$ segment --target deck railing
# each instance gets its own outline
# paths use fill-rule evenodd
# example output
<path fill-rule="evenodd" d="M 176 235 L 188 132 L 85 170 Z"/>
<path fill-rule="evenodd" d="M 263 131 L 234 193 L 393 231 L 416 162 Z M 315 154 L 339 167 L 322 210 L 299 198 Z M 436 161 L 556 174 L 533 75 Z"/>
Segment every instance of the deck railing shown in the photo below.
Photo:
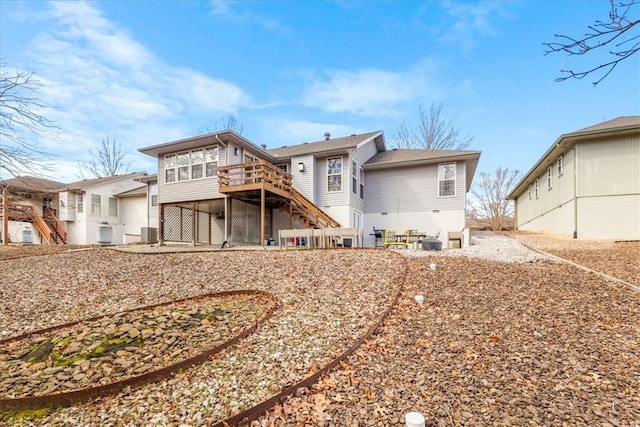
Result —
<path fill-rule="evenodd" d="M 264 160 L 260 160 L 253 162 L 218 167 L 219 189 L 220 193 L 231 193 L 235 191 L 253 190 L 263 188 L 270 190 L 275 190 L 285 196 L 292 204 L 292 214 L 307 226 L 323 228 L 339 228 L 340 224 L 300 193 L 293 188 L 291 175 L 278 167 Z"/>
<path fill-rule="evenodd" d="M 285 192 L 290 193 L 292 182 L 292 176 L 288 173 L 274 165 L 263 160 L 259 160 L 254 162 L 219 167 L 218 172 L 220 191 L 225 192 L 231 190 L 230 187 L 235 187 L 234 191 L 244 188 L 249 189 L 264 184 L 271 186 Z"/>
<path fill-rule="evenodd" d="M 44 218 L 40 216 L 33 206 L 22 204 L 14 204 L 12 203 L 7 206 L 7 215 L 9 220 L 29 222 L 33 223 L 36 229 L 40 234 L 44 243 L 51 244 L 56 244 L 56 232 L 64 244 L 66 243 L 67 233 L 63 226 L 58 220 L 53 211 L 47 213 L 48 208 L 45 209 L 45 215 L 52 220 L 54 226 L 53 230 Z M 2 212 L 2 216 L 6 213 Z"/>

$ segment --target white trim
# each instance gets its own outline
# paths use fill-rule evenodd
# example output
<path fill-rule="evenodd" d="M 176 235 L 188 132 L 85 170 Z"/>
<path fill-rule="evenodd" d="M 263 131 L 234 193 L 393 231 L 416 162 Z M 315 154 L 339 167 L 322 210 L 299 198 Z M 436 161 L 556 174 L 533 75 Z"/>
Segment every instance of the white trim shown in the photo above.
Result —
<path fill-rule="evenodd" d="M 339 193 L 344 191 L 343 175 L 344 173 L 344 161 L 343 156 L 336 156 L 327 158 L 326 162 L 327 168 L 326 172 L 327 180 L 327 185 L 326 189 L 327 193 Z M 329 190 L 329 176 L 340 176 L 340 190 Z M 329 161 L 336 159 L 340 159 L 340 173 L 329 174 Z"/>

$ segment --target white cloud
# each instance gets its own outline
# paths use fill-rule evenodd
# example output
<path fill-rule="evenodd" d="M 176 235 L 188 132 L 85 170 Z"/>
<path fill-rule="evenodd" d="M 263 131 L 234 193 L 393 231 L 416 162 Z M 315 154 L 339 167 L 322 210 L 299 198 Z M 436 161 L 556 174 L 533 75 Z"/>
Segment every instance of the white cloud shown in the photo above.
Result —
<path fill-rule="evenodd" d="M 445 22 L 440 28 L 447 28 L 443 35 L 438 38 L 441 40 L 459 43 L 464 50 L 473 50 L 479 43 L 480 36 L 494 36 L 499 33 L 499 29 L 495 27 L 491 20 L 501 13 L 503 9 L 503 3 L 498 1 L 471 3 L 453 1 L 443 3 L 446 12 L 449 16 L 451 22 Z"/>
<path fill-rule="evenodd" d="M 254 25 L 260 27 L 265 30 L 271 32 L 280 32 L 287 33 L 291 31 L 279 22 L 256 14 L 250 11 L 240 9 L 250 3 L 248 2 L 241 2 L 237 0 L 210 0 L 211 9 L 210 14 L 214 16 L 218 16 L 224 18 L 226 23 L 233 23 L 245 25 Z"/>
<path fill-rule="evenodd" d="M 186 119 L 195 120 L 215 114 L 233 111 L 251 104 L 250 96 L 234 83 L 208 76 L 200 72 L 165 63 L 134 39 L 127 29 L 109 21 L 93 4 L 81 2 L 51 3 L 47 12 L 31 16 L 43 29 L 31 41 L 27 61 L 34 64 L 36 75 L 43 84 L 40 92 L 44 102 L 53 107 L 47 117 L 55 121 L 63 130 L 61 144 L 49 141 L 43 143 L 49 152 L 57 152 L 56 162 L 70 162 L 85 160 L 90 149 L 107 135 L 117 134 L 126 152 L 138 157 L 137 148 L 187 136 L 193 124 Z M 23 13 L 19 19 L 27 19 Z"/>
<path fill-rule="evenodd" d="M 319 108 L 324 111 L 338 113 L 349 113 L 362 116 L 380 117 L 396 114 L 397 106 L 416 99 L 420 99 L 426 93 L 429 86 L 428 77 L 430 66 L 424 62 L 407 71 L 396 72 L 378 69 L 366 69 L 354 71 L 333 71 L 327 72 L 327 78 L 314 81 L 303 95 L 303 102 L 306 106 Z"/>

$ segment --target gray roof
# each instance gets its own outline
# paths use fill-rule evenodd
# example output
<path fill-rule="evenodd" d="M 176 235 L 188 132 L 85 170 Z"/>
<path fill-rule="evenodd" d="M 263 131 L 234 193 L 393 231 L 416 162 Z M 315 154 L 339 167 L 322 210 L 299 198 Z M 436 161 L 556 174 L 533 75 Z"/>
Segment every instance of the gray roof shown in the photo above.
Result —
<path fill-rule="evenodd" d="M 521 179 L 507 197 L 509 199 L 515 199 L 527 189 L 530 184 L 534 182 L 536 177 L 540 176 L 550 163 L 569 150 L 579 141 L 589 138 L 601 138 L 612 134 L 621 135 L 633 133 L 638 133 L 640 130 L 640 116 L 623 116 L 603 122 L 581 129 L 577 131 L 561 135 L 556 140 Z"/>
<path fill-rule="evenodd" d="M 610 120 L 594 125 L 581 129 L 573 133 L 589 132 L 600 130 L 610 130 L 623 127 L 629 127 L 640 126 L 640 116 L 623 116 Z"/>
<path fill-rule="evenodd" d="M 61 184 L 63 185 L 56 190 L 61 191 L 66 191 L 83 190 L 87 188 L 91 187 L 95 185 L 101 185 L 106 183 L 118 181 L 123 179 L 132 178 L 136 178 L 140 176 L 144 176 L 147 174 L 143 172 L 135 172 L 128 174 L 97 178 L 83 180 L 68 184 Z"/>
<path fill-rule="evenodd" d="M 55 193 L 59 187 L 67 185 L 63 183 L 43 178 L 28 176 L 22 176 L 0 181 L 0 187 L 4 187 L 7 186 L 25 191 L 42 192 L 50 192 Z"/>
<path fill-rule="evenodd" d="M 118 197 L 122 198 L 129 197 L 146 196 L 147 194 L 147 185 L 142 185 L 142 186 L 126 191 L 119 193 L 114 195 L 114 197 Z"/>
<path fill-rule="evenodd" d="M 382 135 L 382 131 L 376 131 L 367 133 L 318 141 L 305 143 L 291 146 L 286 146 L 279 148 L 266 150 L 267 153 L 275 158 L 284 158 L 326 152 L 338 151 L 356 147 L 360 143 Z"/>
<path fill-rule="evenodd" d="M 396 166 L 400 164 L 413 163 L 419 164 L 438 162 L 449 159 L 453 159 L 463 157 L 480 157 L 481 151 L 461 150 L 437 150 L 415 149 L 394 149 L 387 151 L 379 152 L 367 161 L 364 165 L 365 169 L 374 166 L 384 166 L 382 165 Z"/>

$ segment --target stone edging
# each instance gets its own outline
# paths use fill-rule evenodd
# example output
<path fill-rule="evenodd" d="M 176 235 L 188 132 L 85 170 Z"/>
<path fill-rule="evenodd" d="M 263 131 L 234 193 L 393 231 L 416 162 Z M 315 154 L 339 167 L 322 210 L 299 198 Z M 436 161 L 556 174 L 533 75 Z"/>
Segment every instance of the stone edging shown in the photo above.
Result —
<path fill-rule="evenodd" d="M 265 291 L 257 290 L 234 290 L 205 294 L 173 301 L 127 310 L 119 313 L 128 313 L 147 310 L 168 305 L 211 297 L 220 297 L 238 295 L 263 295 L 272 301 L 272 305 L 266 311 L 253 325 L 243 330 L 225 342 L 204 352 L 175 364 L 144 374 L 119 381 L 94 387 L 80 389 L 67 392 L 38 396 L 26 397 L 11 399 L 0 399 L 0 411 L 5 411 L 51 407 L 65 406 L 99 397 L 117 394 L 125 387 L 136 387 L 167 378 L 178 371 L 203 362 L 213 355 L 235 344 L 255 331 L 271 317 L 278 306 L 276 299 L 273 295 Z M 0 341 L 0 345 L 7 344 L 37 335 L 77 325 L 83 322 L 88 322 L 103 319 L 106 315 L 102 315 L 28 333 L 5 340 Z"/>

